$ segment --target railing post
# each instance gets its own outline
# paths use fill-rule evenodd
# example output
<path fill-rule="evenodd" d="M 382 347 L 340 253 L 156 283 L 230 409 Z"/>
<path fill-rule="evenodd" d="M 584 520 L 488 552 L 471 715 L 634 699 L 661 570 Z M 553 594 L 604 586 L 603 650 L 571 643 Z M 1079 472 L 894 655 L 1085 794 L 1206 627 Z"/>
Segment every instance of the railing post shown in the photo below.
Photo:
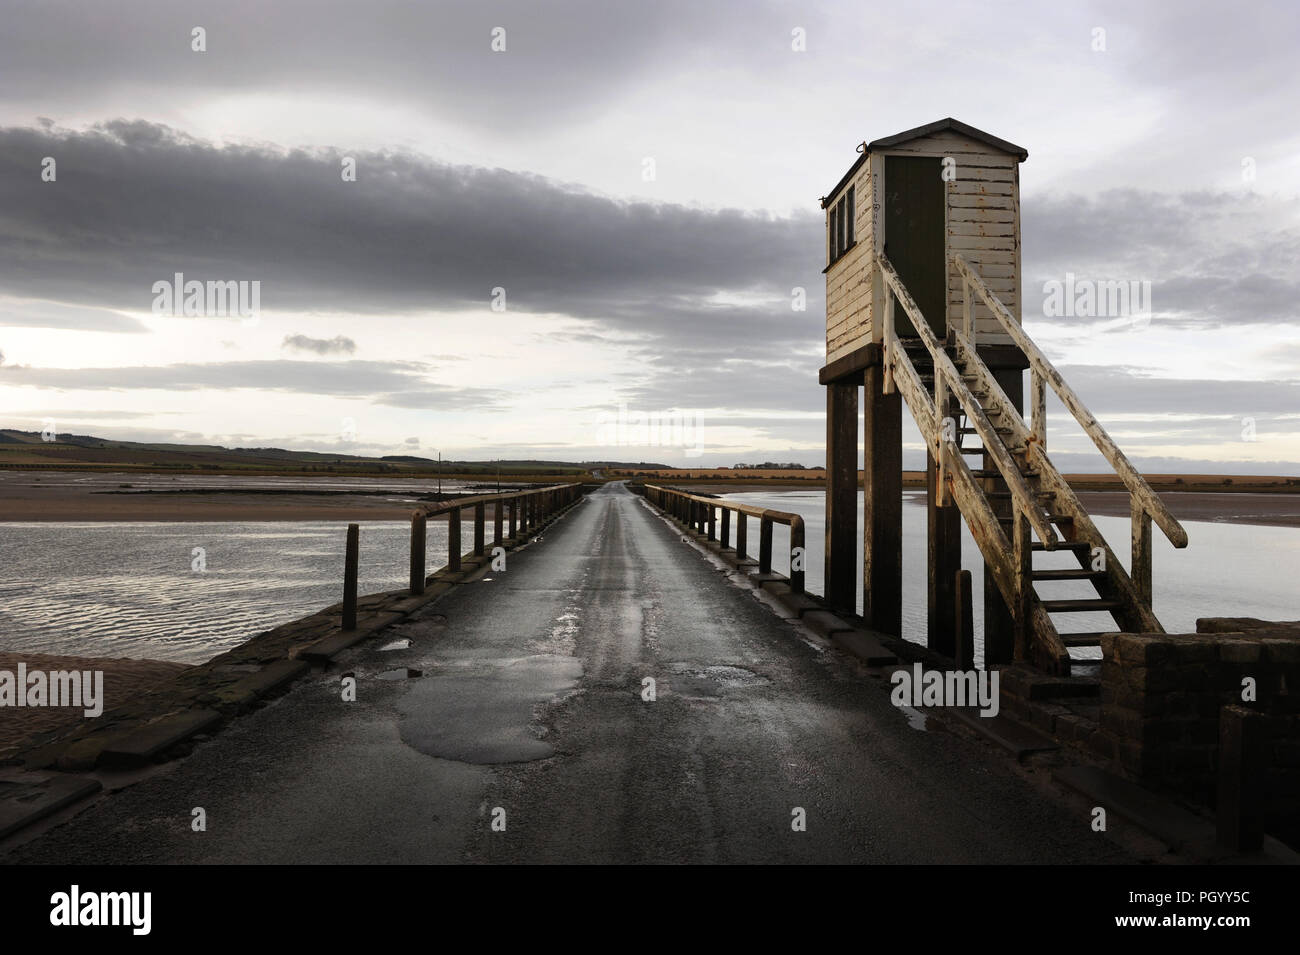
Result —
<path fill-rule="evenodd" d="M 410 591 L 412 595 L 424 594 L 425 586 L 426 538 L 427 517 L 423 512 L 412 515 L 410 541 Z"/>
<path fill-rule="evenodd" d="M 765 516 L 760 519 L 760 544 L 759 567 L 760 573 L 770 573 L 772 569 L 772 539 L 773 533 L 772 520 Z"/>
<path fill-rule="evenodd" d="M 973 322 L 969 280 L 963 274 L 962 278 L 963 332 L 967 340 L 973 347 L 977 344 Z"/>
<path fill-rule="evenodd" d="M 946 379 L 936 361 L 935 366 L 935 405 L 940 424 L 934 456 L 936 468 L 935 506 L 942 508 L 948 506 L 947 483 L 948 457 L 948 441 L 946 437 L 947 422 L 951 421 L 955 437 L 956 419 L 952 414 L 952 402 L 950 398 Z"/>
<path fill-rule="evenodd" d="M 1046 427 L 1046 381 L 1036 369 L 1031 372 L 1031 398 L 1032 430 L 1034 438 L 1042 450 L 1046 451 L 1047 432 Z"/>
<path fill-rule="evenodd" d="M 482 556 L 485 551 L 485 502 L 479 501 L 474 504 L 474 556 Z"/>
<path fill-rule="evenodd" d="M 742 511 L 737 511 L 736 555 L 739 561 L 745 559 L 747 555 L 747 537 L 748 515 Z"/>
<path fill-rule="evenodd" d="M 461 507 L 453 507 L 448 512 L 448 569 L 453 572 L 459 571 L 461 567 Z"/>
<path fill-rule="evenodd" d="M 1147 606 L 1151 606 L 1153 597 L 1152 578 L 1152 519 L 1150 514 L 1138 500 L 1136 496 L 1130 494 L 1131 524 L 1131 578 L 1138 593 Z"/>
<path fill-rule="evenodd" d="M 1013 555 L 1017 570 L 1017 599 L 1013 608 L 1014 652 L 1016 662 L 1026 662 L 1030 657 L 1031 628 L 1029 614 L 1033 590 L 1032 579 L 1032 543 L 1029 523 L 1023 511 L 1017 506 L 1013 506 Z"/>
<path fill-rule="evenodd" d="M 346 631 L 356 630 L 357 624 L 357 591 L 359 560 L 359 524 L 351 523 L 347 525 L 345 552 L 345 572 L 342 617 L 342 628 Z"/>
<path fill-rule="evenodd" d="M 895 325 L 895 299 L 892 287 L 886 285 L 885 292 L 884 347 L 882 394 L 891 395 L 895 393 L 895 388 L 892 367 L 897 346 L 897 337 Z M 884 281 L 883 274 L 879 272 L 881 282 Z"/>
<path fill-rule="evenodd" d="M 790 586 L 795 593 L 803 593 L 805 588 L 805 572 L 804 568 L 806 560 L 805 531 L 802 519 L 795 517 L 790 524 L 790 557 L 791 561 Z M 795 570 L 797 559 L 799 568 Z"/>
<path fill-rule="evenodd" d="M 710 542 L 716 540 L 716 510 L 714 504 L 710 503 L 705 505 L 707 517 L 706 522 L 707 538 Z"/>
<path fill-rule="evenodd" d="M 516 537 L 517 531 L 517 524 L 519 516 L 520 498 L 516 497 L 510 500 L 509 505 L 510 509 L 509 524 L 509 536 L 512 540 Z"/>
<path fill-rule="evenodd" d="M 1217 838 L 1220 845 L 1238 852 L 1254 851 L 1262 847 L 1264 836 L 1262 805 L 1266 759 L 1261 755 L 1267 743 L 1264 733 L 1265 716 L 1237 704 L 1220 708 L 1217 801 Z"/>
<path fill-rule="evenodd" d="M 501 543 L 503 534 L 504 512 L 504 501 L 500 499 L 493 502 L 494 512 L 494 531 L 493 544 L 498 545 Z"/>
<path fill-rule="evenodd" d="M 721 546 L 723 550 L 729 549 L 730 543 L 731 510 L 724 506 L 722 510 Z"/>
<path fill-rule="evenodd" d="M 955 590 L 955 658 L 956 668 L 960 670 L 970 670 L 974 668 L 974 648 L 972 578 L 971 570 L 957 570 Z"/>

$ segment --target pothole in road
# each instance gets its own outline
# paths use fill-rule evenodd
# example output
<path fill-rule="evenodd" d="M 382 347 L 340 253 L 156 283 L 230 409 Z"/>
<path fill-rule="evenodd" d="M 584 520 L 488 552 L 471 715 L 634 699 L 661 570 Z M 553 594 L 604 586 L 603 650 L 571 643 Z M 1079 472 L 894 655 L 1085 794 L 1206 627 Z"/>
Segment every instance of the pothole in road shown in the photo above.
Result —
<path fill-rule="evenodd" d="M 411 641 L 408 637 L 391 641 L 378 648 L 378 652 L 386 652 L 407 649 L 411 647 Z"/>
<path fill-rule="evenodd" d="M 770 682 L 767 678 L 741 667 L 726 665 L 716 665 L 702 666 L 686 663 L 669 663 L 666 668 L 671 673 L 706 679 L 726 687 L 740 687 L 765 685 Z"/>

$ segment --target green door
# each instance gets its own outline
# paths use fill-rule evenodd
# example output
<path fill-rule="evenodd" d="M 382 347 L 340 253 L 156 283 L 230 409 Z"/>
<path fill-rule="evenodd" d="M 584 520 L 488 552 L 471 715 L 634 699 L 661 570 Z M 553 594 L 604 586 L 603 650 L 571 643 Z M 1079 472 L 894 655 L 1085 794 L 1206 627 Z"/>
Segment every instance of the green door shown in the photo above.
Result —
<path fill-rule="evenodd" d="M 885 162 L 884 192 L 885 196 L 885 222 L 884 243 L 885 253 L 929 325 L 941 340 L 946 335 L 945 191 L 940 157 L 886 156 Z M 899 337 L 917 337 L 916 331 L 906 312 L 897 303 L 895 307 L 896 330 Z"/>

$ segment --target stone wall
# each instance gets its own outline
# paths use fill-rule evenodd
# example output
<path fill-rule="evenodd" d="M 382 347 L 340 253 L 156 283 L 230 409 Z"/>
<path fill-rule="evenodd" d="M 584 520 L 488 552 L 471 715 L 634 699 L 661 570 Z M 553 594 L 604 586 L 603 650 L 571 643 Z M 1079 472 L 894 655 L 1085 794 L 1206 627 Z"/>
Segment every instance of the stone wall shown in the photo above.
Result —
<path fill-rule="evenodd" d="M 1214 807 L 1218 799 L 1220 714 L 1223 706 L 1236 705 L 1259 717 L 1253 724 L 1257 745 L 1253 745 L 1247 783 L 1257 797 L 1266 830 L 1293 844 L 1300 835 L 1300 623 L 1272 623 L 1245 618 L 1210 618 L 1199 620 L 1197 634 L 1113 634 L 1102 637 L 1101 728 L 1103 748 L 1123 773 Z M 1254 679 L 1254 700 L 1243 700 L 1244 679 Z"/>

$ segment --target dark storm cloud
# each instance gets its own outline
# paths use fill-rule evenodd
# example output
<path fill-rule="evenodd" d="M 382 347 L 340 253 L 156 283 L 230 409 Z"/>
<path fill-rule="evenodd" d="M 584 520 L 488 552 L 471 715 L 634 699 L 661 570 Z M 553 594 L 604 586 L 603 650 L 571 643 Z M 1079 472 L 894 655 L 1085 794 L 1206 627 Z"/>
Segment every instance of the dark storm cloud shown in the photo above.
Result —
<path fill-rule="evenodd" d="M 341 153 L 211 146 L 156 124 L 116 121 L 80 133 L 42 128 L 0 130 L 0 282 L 11 293 L 134 309 L 151 308 L 153 283 L 183 272 L 185 280 L 260 280 L 262 308 L 352 311 L 439 310 L 486 306 L 499 286 L 511 311 L 558 312 L 592 320 L 607 329 L 718 344 L 743 333 L 755 348 L 775 351 L 820 335 L 822 225 L 816 214 L 787 219 L 746 212 L 613 200 L 537 177 L 502 170 L 449 166 L 406 154 L 358 154 L 356 183 L 341 180 Z M 717 303 L 715 295 L 759 296 L 765 304 L 750 309 Z M 808 289 L 808 311 L 792 314 L 789 296 L 794 285 Z M 57 182 L 42 182 L 38 174 L 42 156 L 57 159 Z"/>
<path fill-rule="evenodd" d="M 1065 281 L 1066 272 L 1073 272 L 1077 281 L 1150 281 L 1152 309 L 1161 323 L 1184 327 L 1213 327 L 1252 323 L 1300 323 L 1300 280 L 1295 269 L 1300 257 L 1300 202 L 1243 190 L 1170 194 L 1127 189 L 1106 191 L 1092 198 L 1076 195 L 1040 195 L 1023 207 L 1024 315 L 1028 320 L 1042 314 L 1045 281 Z M 1083 324 L 1110 319 L 1070 317 L 1071 322 Z"/>
<path fill-rule="evenodd" d="M 213 363 L 181 363 L 153 366 L 81 368 L 36 368 L 12 365 L 0 368 L 0 385 L 68 390 L 149 390 L 190 391 L 202 389 L 253 389 L 339 397 L 368 397 L 377 403 L 391 406 L 433 410 L 456 409 L 491 410 L 500 404 L 501 393 L 488 389 L 443 386 L 427 378 L 428 366 L 416 362 L 343 361 L 329 362 L 278 360 Z"/>
<path fill-rule="evenodd" d="M 765 47 L 752 23 L 762 11 L 748 5 L 741 17 L 728 5 L 661 0 L 651 4 L 611 3 L 606 0 L 489 0 L 475 3 L 462 0 L 274 0 L 118 0 L 111 4 L 44 0 L 6 5 L 0 50 L 6 81 L 0 88 L 4 100 L 70 106 L 79 110 L 117 108 L 123 102 L 192 102 L 219 94 L 310 93 L 347 99 L 362 95 L 480 128 L 524 130 L 582 119 L 624 95 L 647 74 L 729 44 L 750 60 Z M 771 32 L 766 46 L 773 59 L 788 49 L 788 28 Z M 191 50 L 191 29 L 206 29 L 206 53 Z M 506 52 L 491 51 L 492 29 L 505 28 Z"/>

